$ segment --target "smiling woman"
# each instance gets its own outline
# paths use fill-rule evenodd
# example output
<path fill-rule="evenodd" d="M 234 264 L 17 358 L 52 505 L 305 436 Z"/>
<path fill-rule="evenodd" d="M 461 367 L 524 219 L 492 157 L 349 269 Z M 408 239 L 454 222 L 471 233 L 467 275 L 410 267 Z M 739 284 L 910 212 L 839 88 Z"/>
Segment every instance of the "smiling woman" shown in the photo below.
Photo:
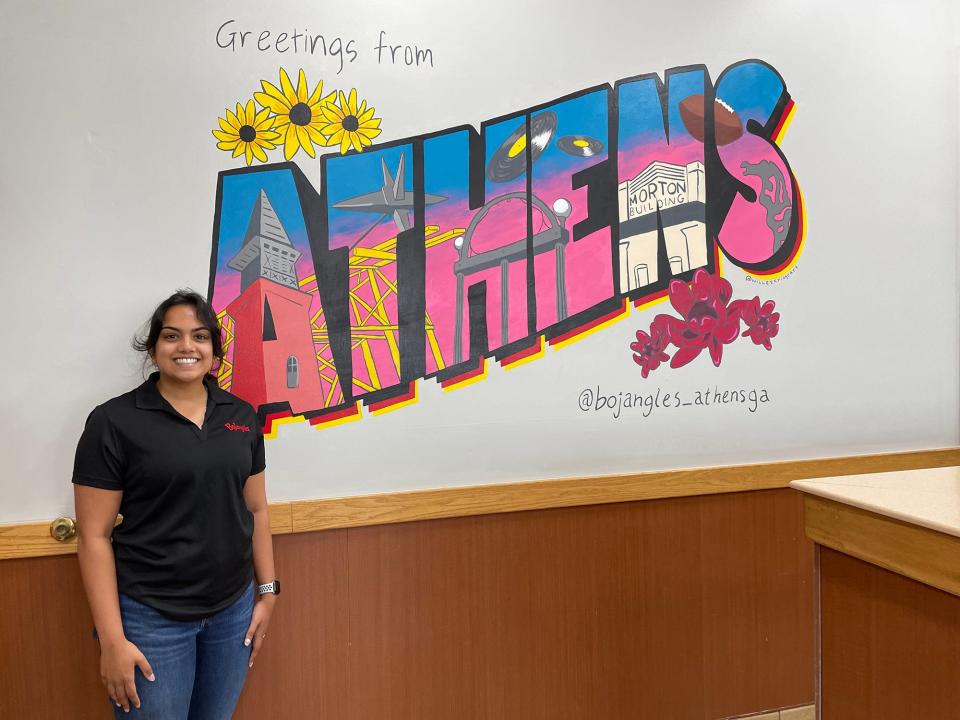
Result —
<path fill-rule="evenodd" d="M 160 303 L 150 318 L 146 335 L 134 339 L 133 345 L 136 350 L 145 353 L 145 363 L 152 361 L 160 372 L 159 384 L 165 385 L 174 378 L 183 382 L 199 380 L 212 371 L 214 359 L 219 364 L 223 358 L 222 340 L 216 317 L 211 307 L 198 294 L 191 291 L 179 291 Z"/>
<path fill-rule="evenodd" d="M 78 445 L 73 477 L 78 527 L 78 559 L 101 650 L 101 678 L 119 717 L 134 708 L 137 718 L 218 720 L 231 717 L 247 673 L 261 647 L 279 589 L 275 574 L 265 487 L 263 437 L 252 406 L 219 388 L 212 375 L 224 355 L 215 313 L 203 297 L 191 291 L 178 291 L 160 304 L 149 319 L 146 333 L 133 343 L 157 369 L 141 386 L 93 409 Z M 118 511 L 124 519 L 114 528 Z"/>

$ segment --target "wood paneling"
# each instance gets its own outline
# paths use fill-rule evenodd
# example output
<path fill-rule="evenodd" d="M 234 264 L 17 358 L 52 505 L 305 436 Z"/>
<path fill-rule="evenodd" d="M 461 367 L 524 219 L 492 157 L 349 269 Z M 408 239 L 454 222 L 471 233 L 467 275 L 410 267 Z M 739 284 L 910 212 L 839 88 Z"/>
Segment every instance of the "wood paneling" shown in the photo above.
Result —
<path fill-rule="evenodd" d="M 805 494 L 804 498 L 806 534 L 815 542 L 888 569 L 945 591 L 960 595 L 960 538 L 821 497 Z"/>
<path fill-rule="evenodd" d="M 282 536 L 274 539 L 277 577 L 281 578 L 282 592 L 268 632 L 266 644 L 259 654 L 245 686 L 236 718 L 240 720 L 257 720 L 295 718 L 342 719 L 351 718 L 346 658 L 350 650 L 349 606 L 351 595 L 347 562 L 347 532 L 342 530 L 320 533 Z"/>
<path fill-rule="evenodd" d="M 814 690 L 812 544 L 803 535 L 801 498 L 793 490 L 776 490 L 489 515 L 279 536 L 275 539 L 278 573 L 285 586 L 264 649 L 244 691 L 237 718 L 335 718 L 339 720 L 620 720 L 626 718 L 708 720 L 812 702 Z M 0 695 L 0 718 L 106 718 L 110 715 L 97 678 L 97 654 L 74 557 L 13 560 L 0 564 L 3 691 Z"/>
<path fill-rule="evenodd" d="M 242 699 L 240 720 L 276 716 L 333 717 L 351 720 L 619 719 L 639 717 L 704 720 L 812 702 L 814 691 L 812 545 L 802 537 L 801 499 L 791 490 L 772 491 L 505 514 L 361 528 L 277 538 L 285 589 L 270 647 Z"/>
<path fill-rule="evenodd" d="M 704 640 L 708 651 L 703 669 L 710 707 L 721 712 L 703 716 L 713 718 L 812 702 L 815 663 L 813 622 L 813 546 L 795 535 L 802 532 L 802 515 L 799 499 L 791 492 L 776 491 L 767 493 L 724 496 L 715 505 L 705 506 L 701 535 L 705 554 L 702 566 L 705 629 Z"/>
<path fill-rule="evenodd" d="M 35 720 L 66 718 L 73 720 L 107 720 L 113 716 L 99 677 L 99 651 L 92 635 L 93 625 L 84 597 L 76 557 L 49 557 L 0 562 L 0 713 L 0 718 Z"/>
<path fill-rule="evenodd" d="M 960 706 L 960 598 L 828 548 L 820 548 L 820 581 L 822 664 L 822 720 L 895 720 L 957 717 Z"/>
<path fill-rule="evenodd" d="M 664 498 L 783 488 L 794 480 L 874 472 L 960 465 L 960 447 L 947 449 L 694 469 L 480 486 L 326 499 L 271 503 L 271 526 L 274 534 L 280 534 L 464 516 Z M 0 525 L 0 559 L 75 553 L 75 542 L 57 542 L 50 537 L 48 523 Z"/>

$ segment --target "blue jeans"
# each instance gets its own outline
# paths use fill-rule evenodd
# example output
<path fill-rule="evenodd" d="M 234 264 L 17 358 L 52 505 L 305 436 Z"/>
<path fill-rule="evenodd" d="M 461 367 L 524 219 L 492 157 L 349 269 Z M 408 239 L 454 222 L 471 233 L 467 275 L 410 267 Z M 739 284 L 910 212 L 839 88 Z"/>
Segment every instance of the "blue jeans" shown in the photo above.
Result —
<path fill-rule="evenodd" d="M 172 620 L 157 611 L 124 595 L 120 594 L 120 610 L 125 637 L 140 649 L 152 667 L 155 677 L 155 682 L 148 682 L 139 669 L 135 669 L 135 683 L 142 707 L 138 710 L 131 705 L 129 714 L 114 706 L 115 718 L 147 720 L 230 720 L 237 702 L 247 673 L 251 649 L 243 644 L 251 620 L 254 601 L 252 585 L 235 603 L 209 618 L 187 622 Z"/>

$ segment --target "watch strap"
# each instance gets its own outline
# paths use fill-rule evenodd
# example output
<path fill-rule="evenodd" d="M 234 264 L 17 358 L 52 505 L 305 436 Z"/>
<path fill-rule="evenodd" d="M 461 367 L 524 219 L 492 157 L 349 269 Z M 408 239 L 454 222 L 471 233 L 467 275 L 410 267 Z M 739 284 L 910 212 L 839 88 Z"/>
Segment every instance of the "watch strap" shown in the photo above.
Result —
<path fill-rule="evenodd" d="M 279 594 L 279 582 L 275 580 L 264 584 L 258 585 L 258 594 L 261 595 L 269 593 Z"/>

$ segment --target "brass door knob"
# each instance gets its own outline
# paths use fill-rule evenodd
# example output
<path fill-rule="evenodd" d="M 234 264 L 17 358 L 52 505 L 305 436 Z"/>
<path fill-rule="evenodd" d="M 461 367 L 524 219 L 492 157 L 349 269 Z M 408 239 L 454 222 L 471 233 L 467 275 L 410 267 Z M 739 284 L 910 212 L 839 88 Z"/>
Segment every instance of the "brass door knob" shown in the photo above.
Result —
<path fill-rule="evenodd" d="M 60 542 L 65 542 L 75 537 L 76 533 L 76 523 L 72 518 L 64 516 L 58 518 L 51 523 L 50 528 L 50 533 L 53 538 Z"/>

